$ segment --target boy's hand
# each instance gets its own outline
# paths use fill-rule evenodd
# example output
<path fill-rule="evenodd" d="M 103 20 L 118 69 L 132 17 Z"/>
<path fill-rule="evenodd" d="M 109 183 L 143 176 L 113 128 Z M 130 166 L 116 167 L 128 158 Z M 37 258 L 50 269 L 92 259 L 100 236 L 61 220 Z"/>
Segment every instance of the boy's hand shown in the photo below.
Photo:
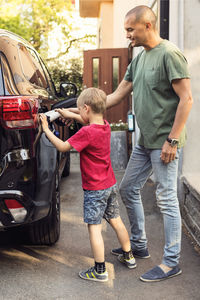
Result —
<path fill-rule="evenodd" d="M 46 129 L 48 129 L 48 123 L 47 118 L 45 114 L 41 114 L 39 115 L 42 127 L 43 131 L 45 132 Z"/>
<path fill-rule="evenodd" d="M 72 118 L 71 117 L 71 112 L 67 109 L 62 108 L 64 109 L 57 108 L 59 109 L 55 109 L 55 111 L 59 112 L 62 117 L 66 119 Z"/>
<path fill-rule="evenodd" d="M 59 118 L 59 120 L 63 122 L 65 125 L 70 126 L 73 122 L 73 116 L 71 112 L 67 109 L 56 109 L 54 110 L 60 113 L 60 115 L 64 118 Z"/>

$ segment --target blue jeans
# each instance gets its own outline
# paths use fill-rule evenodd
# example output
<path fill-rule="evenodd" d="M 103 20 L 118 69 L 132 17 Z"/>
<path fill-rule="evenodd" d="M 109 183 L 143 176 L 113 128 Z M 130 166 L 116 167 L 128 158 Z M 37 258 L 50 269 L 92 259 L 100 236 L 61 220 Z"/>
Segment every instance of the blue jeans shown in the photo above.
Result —
<path fill-rule="evenodd" d="M 164 254 L 162 263 L 170 267 L 173 267 L 177 265 L 179 260 L 181 247 L 181 219 L 178 199 L 177 196 L 177 184 L 178 164 L 179 150 L 177 150 L 176 159 L 168 164 L 164 164 L 160 159 L 161 149 L 151 150 L 138 145 L 133 151 L 131 156 L 124 176 L 120 185 L 120 193 L 123 201 L 126 207 L 131 227 L 131 239 L 132 248 L 138 250 L 147 248 L 147 242 L 145 230 L 145 223 L 143 205 L 141 199 L 140 191 L 153 171 L 156 183 L 156 192 L 157 204 L 163 216 L 164 225 L 165 241 Z"/>

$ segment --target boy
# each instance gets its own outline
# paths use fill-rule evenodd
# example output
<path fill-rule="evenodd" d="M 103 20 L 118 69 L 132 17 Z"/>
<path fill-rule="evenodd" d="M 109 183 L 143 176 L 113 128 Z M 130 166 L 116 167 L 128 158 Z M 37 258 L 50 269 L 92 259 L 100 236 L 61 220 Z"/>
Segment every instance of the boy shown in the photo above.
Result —
<path fill-rule="evenodd" d="M 128 233 L 119 215 L 119 205 L 117 199 L 117 184 L 111 164 L 110 155 L 110 127 L 107 121 L 103 117 L 106 107 L 106 95 L 103 91 L 96 88 L 88 88 L 83 91 L 78 98 L 77 105 L 79 113 L 73 112 L 66 109 L 56 109 L 64 119 L 74 119 L 84 125 L 76 134 L 64 142 L 58 138 L 49 130 L 45 114 L 40 115 L 43 130 L 49 139 L 59 151 L 64 152 L 74 148 L 80 153 L 80 163 L 82 179 L 82 184 L 84 192 L 84 222 L 88 224 L 90 242 L 95 262 L 95 266 L 79 273 L 79 276 L 84 279 L 103 282 L 108 280 L 108 274 L 106 270 L 104 254 L 104 244 L 101 231 L 102 227 L 101 222 L 104 217 L 113 228 L 116 233 L 123 250 L 123 254 L 119 256 L 119 260 L 129 268 L 135 268 L 136 264 L 132 252 Z"/>

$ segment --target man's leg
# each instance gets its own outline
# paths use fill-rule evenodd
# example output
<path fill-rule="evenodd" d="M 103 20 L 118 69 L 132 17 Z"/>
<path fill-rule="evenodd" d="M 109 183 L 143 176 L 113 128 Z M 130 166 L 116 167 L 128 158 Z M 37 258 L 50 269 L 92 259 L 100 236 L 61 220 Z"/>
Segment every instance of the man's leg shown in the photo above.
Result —
<path fill-rule="evenodd" d="M 173 277 L 178 275 L 182 273 L 182 272 L 178 265 L 180 255 L 181 243 L 181 219 L 179 205 L 177 197 L 177 185 L 178 163 L 178 158 L 179 154 L 177 151 L 176 159 L 168 164 L 163 163 L 160 158 L 161 150 L 151 150 L 151 160 L 154 174 L 157 185 L 156 196 L 158 205 L 163 216 L 164 225 L 165 241 L 164 254 L 162 262 L 160 265 L 155 267 L 144 274 L 140 278 L 142 281 L 149 282 L 159 281 Z"/>
<path fill-rule="evenodd" d="M 177 186 L 178 164 L 179 152 L 177 152 L 176 159 L 168 164 L 164 164 L 160 159 L 160 150 L 153 150 L 151 153 L 151 158 L 153 170 L 157 186 L 156 193 L 157 203 L 163 216 L 164 225 L 165 241 L 164 254 L 162 264 L 163 264 L 171 268 L 177 265 L 179 261 L 181 246 L 181 219 L 178 199 L 177 196 Z"/>
<path fill-rule="evenodd" d="M 145 230 L 145 223 L 143 205 L 141 200 L 141 196 L 140 192 L 152 171 L 151 163 L 149 153 L 145 148 L 140 146 L 136 146 L 133 151 L 131 156 L 124 176 L 120 185 L 120 191 L 121 197 L 126 207 L 131 227 L 131 244 L 133 249 L 140 250 L 147 248 L 147 242 Z"/>

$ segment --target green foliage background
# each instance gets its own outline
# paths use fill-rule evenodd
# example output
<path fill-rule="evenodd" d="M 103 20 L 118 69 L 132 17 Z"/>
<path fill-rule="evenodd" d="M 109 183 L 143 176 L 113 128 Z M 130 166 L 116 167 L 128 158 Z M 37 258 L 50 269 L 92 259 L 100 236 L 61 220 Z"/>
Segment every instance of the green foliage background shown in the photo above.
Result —
<path fill-rule="evenodd" d="M 69 50 L 75 47 L 80 47 L 81 42 L 95 43 L 95 36 L 85 34 L 82 38 L 77 38 L 73 36 L 73 27 L 77 27 L 76 22 L 73 18 L 71 0 L 0 0 L 0 28 L 11 31 L 21 36 L 31 43 L 35 49 L 39 52 L 46 63 L 51 73 L 53 79 L 57 88 L 60 82 L 64 82 L 71 81 L 77 84 L 79 91 L 82 89 L 82 82 L 83 62 L 82 53 L 80 53 L 80 58 L 76 59 L 70 58 L 68 56 Z M 48 55 L 48 46 L 49 48 L 48 39 L 49 35 L 56 26 L 58 25 L 63 35 L 65 49 L 56 54 L 55 57 L 49 58 Z"/>

